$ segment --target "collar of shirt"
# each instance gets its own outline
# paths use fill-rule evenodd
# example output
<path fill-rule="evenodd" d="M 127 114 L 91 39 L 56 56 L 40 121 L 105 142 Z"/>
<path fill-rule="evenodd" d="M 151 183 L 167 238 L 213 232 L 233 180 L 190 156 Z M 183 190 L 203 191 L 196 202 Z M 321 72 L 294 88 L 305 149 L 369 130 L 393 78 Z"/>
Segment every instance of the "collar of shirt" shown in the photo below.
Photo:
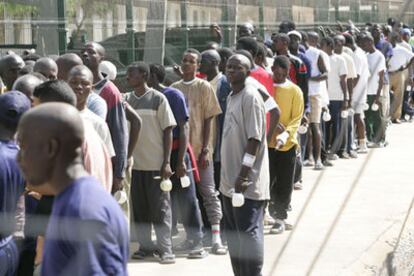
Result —
<path fill-rule="evenodd" d="M 281 83 L 274 83 L 274 87 L 282 87 L 280 88 L 288 87 L 290 85 L 291 81 L 287 79 L 285 82 Z"/>
<path fill-rule="evenodd" d="M 182 83 L 186 85 L 190 85 L 194 83 L 197 79 L 198 78 L 194 78 L 194 79 L 190 81 L 186 81 L 182 80 Z"/>

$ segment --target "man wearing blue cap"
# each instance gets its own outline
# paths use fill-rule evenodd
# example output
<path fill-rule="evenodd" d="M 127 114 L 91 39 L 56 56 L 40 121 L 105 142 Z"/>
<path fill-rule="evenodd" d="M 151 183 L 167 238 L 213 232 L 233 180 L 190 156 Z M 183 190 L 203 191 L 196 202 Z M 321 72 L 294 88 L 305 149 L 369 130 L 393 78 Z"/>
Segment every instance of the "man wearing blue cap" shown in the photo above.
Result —
<path fill-rule="evenodd" d="M 400 41 L 399 45 L 405 48 L 409 51 L 412 52 L 413 50 L 412 46 L 408 43 L 411 37 L 411 33 L 410 29 L 406 28 L 404 28 L 400 30 L 401 39 L 401 43 Z"/>
<path fill-rule="evenodd" d="M 11 91 L 0 96 L 0 275 L 14 275 L 16 269 L 18 264 L 18 250 L 12 235 L 15 228 L 15 218 L 16 208 L 19 197 L 23 194 L 25 187 L 25 181 L 19 169 L 16 158 L 19 149 L 14 139 L 19 119 L 23 113 L 27 111 L 31 105 L 30 101 L 23 93 L 16 91 Z"/>

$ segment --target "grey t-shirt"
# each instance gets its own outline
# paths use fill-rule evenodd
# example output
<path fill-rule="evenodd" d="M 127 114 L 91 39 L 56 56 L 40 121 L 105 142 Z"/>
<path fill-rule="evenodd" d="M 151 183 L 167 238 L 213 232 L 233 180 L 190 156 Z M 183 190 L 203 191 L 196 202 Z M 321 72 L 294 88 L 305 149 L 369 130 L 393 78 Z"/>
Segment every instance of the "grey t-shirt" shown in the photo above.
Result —
<path fill-rule="evenodd" d="M 266 121 L 265 108 L 263 100 L 259 93 L 251 86 L 246 86 L 242 91 L 237 94 L 230 94 L 227 105 L 227 109 L 224 122 L 222 143 L 221 150 L 221 173 L 220 190 L 226 197 L 231 197 L 234 190 L 234 186 L 242 166 L 242 162 L 246 148 L 249 139 L 255 139 L 261 142 L 260 146 L 257 153 L 255 162 L 249 173 L 248 178 L 251 183 L 247 190 L 244 194 L 245 198 L 253 200 L 266 200 L 270 198 L 269 191 L 269 165 L 266 135 Z"/>

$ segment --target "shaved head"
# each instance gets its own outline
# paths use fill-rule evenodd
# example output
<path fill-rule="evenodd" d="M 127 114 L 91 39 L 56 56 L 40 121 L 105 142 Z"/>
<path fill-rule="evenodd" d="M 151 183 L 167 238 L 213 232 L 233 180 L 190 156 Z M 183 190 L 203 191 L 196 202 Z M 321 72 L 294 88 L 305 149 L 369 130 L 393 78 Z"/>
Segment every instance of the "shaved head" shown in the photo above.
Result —
<path fill-rule="evenodd" d="M 239 54 L 235 54 L 229 58 L 229 61 L 232 60 L 236 59 L 240 61 L 241 65 L 244 67 L 249 71 L 252 66 L 251 61 L 246 56 Z"/>
<path fill-rule="evenodd" d="M 68 79 L 72 78 L 74 76 L 78 76 L 80 75 L 84 76 L 93 83 L 93 75 L 91 71 L 87 66 L 83 65 L 77 65 L 70 70 L 68 77 Z"/>
<path fill-rule="evenodd" d="M 41 74 L 47 78 L 48 79 L 53 80 L 57 78 L 58 71 L 58 67 L 55 61 L 52 59 L 48 57 L 43 57 L 36 61 L 35 65 L 34 66 L 33 71 Z"/>
<path fill-rule="evenodd" d="M 8 89 L 9 89 L 13 86 L 14 82 L 18 77 L 19 72 L 25 65 L 23 59 L 19 56 L 13 53 L 8 55 L 7 55 L 0 59 L 0 76 L 2 80 Z"/>
<path fill-rule="evenodd" d="M 205 59 L 219 63 L 221 60 L 221 58 L 217 50 L 209 49 L 211 50 L 207 50 L 203 52 L 202 53 L 202 60 Z"/>
<path fill-rule="evenodd" d="M 85 47 L 91 47 L 95 48 L 96 51 L 103 57 L 105 56 L 106 52 L 104 47 L 100 44 L 96 42 L 89 42 L 85 44 Z"/>
<path fill-rule="evenodd" d="M 57 174 L 66 173 L 66 168 L 77 160 L 81 160 L 81 148 L 84 138 L 84 132 L 82 120 L 77 109 L 67 104 L 61 103 L 46 103 L 34 108 L 25 113 L 20 122 L 18 128 L 18 138 L 21 148 L 18 158 L 19 163 L 26 180 L 32 185 L 33 190 L 52 194 L 57 188 L 52 186 L 60 184 L 53 183 L 53 179 Z"/>
<path fill-rule="evenodd" d="M 56 61 L 58 68 L 58 79 L 65 80 L 65 82 L 68 78 L 69 71 L 74 67 L 78 65 L 82 65 L 83 63 L 81 58 L 77 54 L 71 53 L 66 53 L 68 54 L 61 55 Z"/>
<path fill-rule="evenodd" d="M 41 78 L 44 76 L 42 75 L 38 76 L 37 74 L 26 74 L 26 75 L 19 77 L 15 82 L 13 86 L 13 90 L 17 90 L 23 93 L 30 99 L 32 99 L 33 94 L 34 90 L 38 85 L 42 84 L 45 80 L 45 78 Z"/>

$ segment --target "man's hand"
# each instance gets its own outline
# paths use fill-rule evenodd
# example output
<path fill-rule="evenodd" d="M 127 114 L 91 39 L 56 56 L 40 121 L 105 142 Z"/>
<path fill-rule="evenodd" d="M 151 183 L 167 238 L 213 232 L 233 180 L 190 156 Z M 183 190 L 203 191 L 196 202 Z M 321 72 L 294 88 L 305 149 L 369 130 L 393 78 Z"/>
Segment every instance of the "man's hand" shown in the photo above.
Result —
<path fill-rule="evenodd" d="M 122 190 L 123 188 L 123 182 L 122 184 L 123 179 L 122 178 L 114 177 L 113 180 L 112 190 L 112 194 L 114 194 L 118 191 Z"/>
<path fill-rule="evenodd" d="M 187 168 L 185 162 L 179 162 L 176 167 L 176 171 L 175 173 L 178 178 L 184 177 L 185 176 L 187 172 Z"/>
<path fill-rule="evenodd" d="M 161 168 L 160 174 L 163 180 L 164 179 L 169 179 L 172 175 L 173 174 L 171 168 L 170 163 L 168 162 L 164 162 Z"/>
<path fill-rule="evenodd" d="M 376 103 L 380 108 L 382 104 L 380 101 L 379 97 L 377 96 L 374 101 L 374 103 Z"/>
<path fill-rule="evenodd" d="M 279 139 L 277 139 L 276 145 L 275 149 L 277 150 L 281 149 L 284 145 L 283 141 Z"/>
<path fill-rule="evenodd" d="M 221 42 L 222 36 L 222 32 L 220 26 L 217 24 L 212 24 L 210 27 L 210 31 L 213 36 L 219 38 Z"/>
<path fill-rule="evenodd" d="M 239 176 L 236 181 L 235 186 L 235 192 L 238 193 L 244 193 L 247 189 L 249 184 L 248 183 L 248 179 L 243 177 Z"/>
<path fill-rule="evenodd" d="M 344 100 L 342 106 L 342 110 L 344 110 L 348 109 L 348 101 L 346 100 Z"/>
<path fill-rule="evenodd" d="M 303 114 L 305 115 L 303 116 L 301 121 L 301 125 L 309 124 L 309 118 L 308 120 L 309 115 L 308 112 L 307 114 Z"/>
<path fill-rule="evenodd" d="M 286 130 L 284 125 L 280 123 L 276 126 L 275 131 L 276 135 L 278 135 L 282 133 Z"/>
<path fill-rule="evenodd" d="M 181 68 L 178 64 L 175 64 L 173 67 L 173 69 L 174 73 L 180 77 L 181 79 L 183 75 Z"/>
<path fill-rule="evenodd" d="M 203 169 L 205 169 L 209 166 L 208 153 L 209 152 L 203 151 L 202 151 L 199 156 L 198 163 L 199 167 Z"/>

